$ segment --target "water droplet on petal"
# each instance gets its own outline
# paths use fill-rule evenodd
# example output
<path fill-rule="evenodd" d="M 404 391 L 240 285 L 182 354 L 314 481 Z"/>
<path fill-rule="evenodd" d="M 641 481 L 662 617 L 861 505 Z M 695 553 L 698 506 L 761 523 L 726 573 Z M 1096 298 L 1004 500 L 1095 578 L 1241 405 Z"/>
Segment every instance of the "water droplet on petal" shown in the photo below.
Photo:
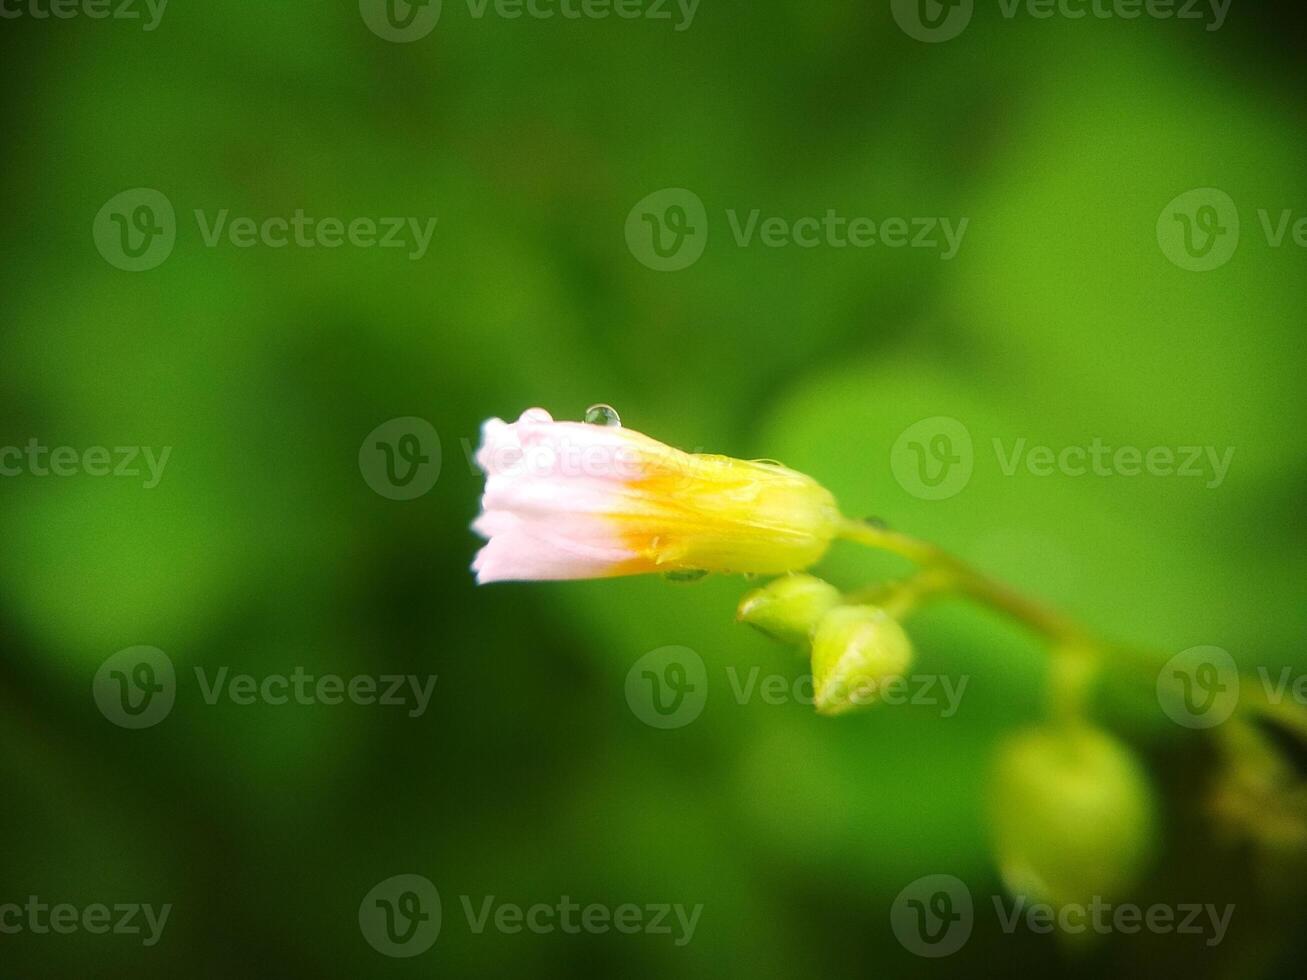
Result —
<path fill-rule="evenodd" d="M 612 406 L 600 403 L 590 406 L 586 411 L 583 418 L 584 423 L 613 427 L 621 427 L 621 420 L 619 414 Z"/>
<path fill-rule="evenodd" d="M 681 583 L 697 582 L 708 575 L 708 571 L 699 569 L 683 569 L 664 573 L 664 577 L 667 581 Z"/>

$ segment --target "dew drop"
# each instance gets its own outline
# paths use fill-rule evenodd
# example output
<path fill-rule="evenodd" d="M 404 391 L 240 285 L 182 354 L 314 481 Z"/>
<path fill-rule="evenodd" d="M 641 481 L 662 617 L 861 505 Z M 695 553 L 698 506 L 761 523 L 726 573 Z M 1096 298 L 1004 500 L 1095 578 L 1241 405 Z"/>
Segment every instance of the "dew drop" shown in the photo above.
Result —
<path fill-rule="evenodd" d="M 696 569 L 683 569 L 664 573 L 664 577 L 667 581 L 681 583 L 685 583 L 696 582 L 701 580 L 709 574 L 706 570 Z"/>
<path fill-rule="evenodd" d="M 583 418 L 584 423 L 613 427 L 621 427 L 621 422 L 619 414 L 612 406 L 600 403 L 590 406 L 586 411 Z"/>

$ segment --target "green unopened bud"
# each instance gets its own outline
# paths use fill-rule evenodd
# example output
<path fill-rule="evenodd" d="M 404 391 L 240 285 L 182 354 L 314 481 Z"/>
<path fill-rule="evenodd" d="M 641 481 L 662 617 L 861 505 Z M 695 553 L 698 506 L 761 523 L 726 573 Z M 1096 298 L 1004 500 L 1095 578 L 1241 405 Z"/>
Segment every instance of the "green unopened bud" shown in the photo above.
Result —
<path fill-rule="evenodd" d="M 1154 810 L 1152 794 L 1140 764 L 1125 746 L 1103 731 L 1086 726 L 1055 730 L 1031 729 L 1008 739 L 999 747 L 990 794 L 990 819 L 999 867 L 1008 888 L 1017 895 L 1061 907 L 1071 904 L 1088 905 L 1096 900 L 1113 901 L 1131 887 L 1149 857 L 1153 842 Z"/>
<path fill-rule="evenodd" d="M 878 699 L 883 683 L 901 677 L 912 661 L 912 649 L 910 641 L 900 624 L 881 608 L 870 606 L 844 606 L 831 610 L 818 624 L 813 635 L 812 662 L 815 703 L 818 712 L 825 715 L 838 715 L 873 703 Z"/>
<path fill-rule="evenodd" d="M 784 642 L 802 644 L 807 642 L 815 625 L 841 601 L 840 591 L 824 580 L 805 574 L 792 574 L 777 579 L 768 584 L 745 595 L 737 609 L 737 619 L 748 623 L 768 635 Z"/>

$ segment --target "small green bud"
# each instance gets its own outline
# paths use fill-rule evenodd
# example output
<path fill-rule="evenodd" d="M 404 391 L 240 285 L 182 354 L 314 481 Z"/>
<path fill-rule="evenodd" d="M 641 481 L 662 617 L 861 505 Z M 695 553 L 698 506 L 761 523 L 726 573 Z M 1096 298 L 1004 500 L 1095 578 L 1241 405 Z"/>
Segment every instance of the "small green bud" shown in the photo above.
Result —
<path fill-rule="evenodd" d="M 840 603 L 841 597 L 839 590 L 824 580 L 805 574 L 792 574 L 778 578 L 761 588 L 752 591 L 744 596 L 737 610 L 737 619 L 748 623 L 765 634 L 781 641 L 796 644 L 805 644 L 809 639 L 813 628 L 823 616 Z"/>
<path fill-rule="evenodd" d="M 874 703 L 884 682 L 902 676 L 911 663 L 913 654 L 910 640 L 899 623 L 881 608 L 872 606 L 843 606 L 831 610 L 818 624 L 813 635 L 812 662 L 815 703 L 818 712 L 832 717 Z"/>
<path fill-rule="evenodd" d="M 1060 907 L 1070 904 L 1088 905 L 1096 899 L 1113 901 L 1132 886 L 1152 851 L 1154 820 L 1153 797 L 1142 769 L 1132 753 L 1110 734 L 1088 726 L 1080 725 L 1062 730 L 1032 729 L 1008 738 L 999 748 L 989 795 L 990 822 L 1000 871 L 1011 892 Z"/>

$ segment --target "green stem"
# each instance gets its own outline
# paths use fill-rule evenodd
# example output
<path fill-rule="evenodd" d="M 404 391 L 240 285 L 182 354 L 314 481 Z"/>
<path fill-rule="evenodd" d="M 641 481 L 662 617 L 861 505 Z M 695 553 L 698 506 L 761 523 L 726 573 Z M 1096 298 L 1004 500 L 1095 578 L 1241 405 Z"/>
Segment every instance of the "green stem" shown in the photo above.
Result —
<path fill-rule="evenodd" d="M 1040 634 L 1057 647 L 1098 648 L 1097 644 L 1086 630 L 1073 620 L 1022 595 L 1006 585 L 981 573 L 937 546 L 902 533 L 847 519 L 841 527 L 841 537 L 906 558 L 921 567 L 921 574 L 908 581 L 922 598 L 954 592 L 964 594 L 1005 614 Z"/>
<path fill-rule="evenodd" d="M 1052 661 L 1050 667 L 1049 703 L 1050 715 L 1062 725 L 1082 724 L 1086 716 L 1089 691 L 1100 669 L 1110 666 L 1179 687 L 1176 679 L 1159 679 L 1160 658 L 1151 653 L 1102 642 L 1072 619 L 1018 593 L 1010 587 L 987 576 L 937 546 L 905 534 L 859 521 L 845 519 L 839 531 L 842 538 L 903 557 L 918 566 L 918 571 L 907 578 L 854 591 L 848 595 L 848 601 L 880 605 L 897 618 L 903 618 L 929 600 L 951 595 L 964 595 L 1002 613 L 1042 636 L 1049 644 Z M 1278 723 L 1307 741 L 1307 708 L 1287 700 L 1273 702 L 1262 687 L 1249 680 L 1240 705 L 1242 715 L 1260 715 Z"/>
<path fill-rule="evenodd" d="M 1075 621 L 1026 597 L 1005 584 L 987 576 L 937 546 L 901 533 L 857 521 L 845 520 L 841 535 L 850 540 L 901 556 L 918 565 L 920 570 L 909 578 L 878 589 L 874 594 L 868 589 L 857 597 L 883 605 L 892 615 L 901 618 L 929 599 L 959 593 L 1001 612 L 1042 636 L 1050 645 L 1053 658 L 1050 668 L 1049 713 L 1062 724 L 1075 725 L 1082 721 L 1086 713 L 1088 693 L 1106 649 Z"/>

